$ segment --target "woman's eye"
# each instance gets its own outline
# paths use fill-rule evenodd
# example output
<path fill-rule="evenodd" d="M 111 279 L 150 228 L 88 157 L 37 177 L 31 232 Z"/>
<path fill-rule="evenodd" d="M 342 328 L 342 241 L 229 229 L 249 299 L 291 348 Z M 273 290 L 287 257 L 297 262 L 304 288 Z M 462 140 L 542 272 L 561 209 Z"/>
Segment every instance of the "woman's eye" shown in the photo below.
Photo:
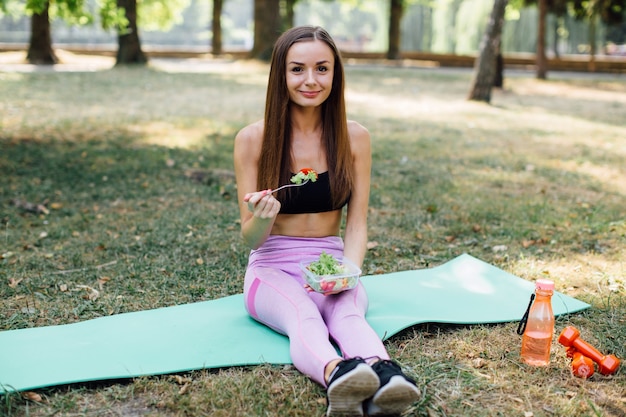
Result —
<path fill-rule="evenodd" d="M 318 69 L 319 72 L 325 72 L 329 69 L 325 66 L 319 66 Z"/>
<path fill-rule="evenodd" d="M 302 68 L 300 67 L 293 67 L 291 71 L 294 72 L 301 72 L 302 70 Z"/>

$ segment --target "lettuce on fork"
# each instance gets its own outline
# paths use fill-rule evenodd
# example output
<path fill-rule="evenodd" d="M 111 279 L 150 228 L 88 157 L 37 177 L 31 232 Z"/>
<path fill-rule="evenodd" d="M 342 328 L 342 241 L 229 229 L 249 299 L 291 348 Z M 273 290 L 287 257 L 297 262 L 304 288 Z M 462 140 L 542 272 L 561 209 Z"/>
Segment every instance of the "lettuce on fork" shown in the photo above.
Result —
<path fill-rule="evenodd" d="M 310 168 L 302 168 L 298 173 L 291 177 L 290 181 L 295 184 L 300 184 L 304 181 L 310 180 L 311 182 L 315 182 L 317 179 L 317 172 L 314 170 Z"/>

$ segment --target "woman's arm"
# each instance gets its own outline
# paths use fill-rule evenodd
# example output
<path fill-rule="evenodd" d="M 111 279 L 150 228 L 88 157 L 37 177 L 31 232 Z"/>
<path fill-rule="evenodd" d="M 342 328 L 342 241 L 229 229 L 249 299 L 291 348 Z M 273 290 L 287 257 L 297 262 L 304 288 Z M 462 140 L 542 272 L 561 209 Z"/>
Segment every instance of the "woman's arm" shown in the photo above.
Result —
<path fill-rule="evenodd" d="M 346 225 L 344 237 L 344 256 L 349 259 L 361 268 L 364 259 L 367 243 L 368 234 L 367 227 L 367 219 L 369 200 L 371 168 L 371 141 L 369 132 L 362 126 L 355 122 L 349 122 L 348 126 L 354 163 L 354 183 L 347 211 Z"/>
<path fill-rule="evenodd" d="M 235 138 L 234 151 L 234 162 L 241 223 L 241 233 L 246 245 L 253 249 L 258 248 L 266 240 L 270 233 L 277 215 L 280 209 L 280 203 L 270 194 L 265 190 L 257 192 L 257 182 L 258 164 L 261 147 L 263 128 L 262 123 L 259 122 L 248 126 L 240 131 Z"/>

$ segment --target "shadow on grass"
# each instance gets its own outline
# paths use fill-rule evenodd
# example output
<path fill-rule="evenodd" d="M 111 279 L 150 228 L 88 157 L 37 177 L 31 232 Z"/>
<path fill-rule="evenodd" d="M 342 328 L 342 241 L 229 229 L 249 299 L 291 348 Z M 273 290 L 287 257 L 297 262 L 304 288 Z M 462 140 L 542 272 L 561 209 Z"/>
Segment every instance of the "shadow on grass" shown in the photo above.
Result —
<path fill-rule="evenodd" d="M 5 173 L 0 190 L 2 237 L 0 244 L 0 280 L 11 284 L 0 286 L 4 314 L 0 327 L 4 329 L 63 323 L 119 313 L 222 297 L 240 292 L 246 252 L 240 245 L 235 185 L 231 178 L 201 183 L 184 175 L 188 167 L 227 170 L 232 149 L 228 141 L 202 149 L 175 149 L 151 145 L 137 147 L 132 136 L 121 136 L 104 141 L 70 142 L 2 141 L 3 152 L 0 158 L 0 170 Z M 27 211 L 25 203 L 42 205 L 46 211 Z"/>

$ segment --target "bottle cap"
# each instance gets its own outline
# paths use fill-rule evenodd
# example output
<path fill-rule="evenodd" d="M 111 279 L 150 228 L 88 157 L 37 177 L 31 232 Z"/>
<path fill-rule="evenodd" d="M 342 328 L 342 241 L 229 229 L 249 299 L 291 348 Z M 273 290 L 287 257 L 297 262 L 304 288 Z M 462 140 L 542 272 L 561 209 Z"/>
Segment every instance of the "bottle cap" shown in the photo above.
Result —
<path fill-rule="evenodd" d="M 548 291 L 553 291 L 555 286 L 553 281 L 545 279 L 538 279 L 536 282 L 536 288 L 541 290 Z"/>

